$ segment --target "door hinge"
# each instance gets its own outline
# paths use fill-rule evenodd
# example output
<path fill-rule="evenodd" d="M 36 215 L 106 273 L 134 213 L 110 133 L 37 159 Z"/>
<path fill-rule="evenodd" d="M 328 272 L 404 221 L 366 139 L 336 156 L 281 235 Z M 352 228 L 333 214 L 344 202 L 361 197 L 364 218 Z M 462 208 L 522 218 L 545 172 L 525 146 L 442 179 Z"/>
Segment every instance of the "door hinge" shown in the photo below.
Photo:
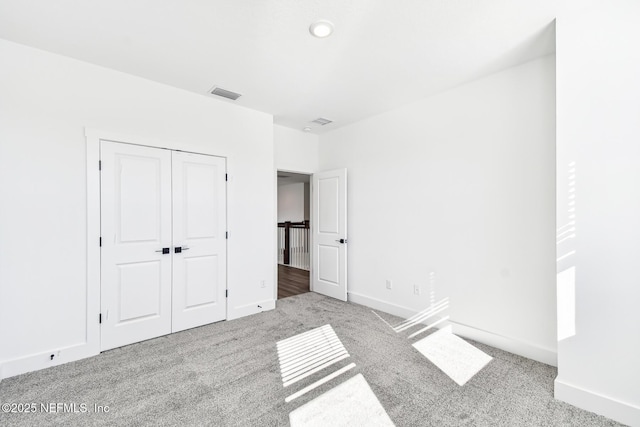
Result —
<path fill-rule="evenodd" d="M 99 160 L 99 170 L 101 170 L 101 160 Z"/>
<path fill-rule="evenodd" d="M 228 290 L 229 289 L 225 290 L 225 297 L 228 298 Z"/>
<path fill-rule="evenodd" d="M 225 238 L 228 239 L 228 232 L 229 231 L 225 232 Z"/>
<path fill-rule="evenodd" d="M 228 174 L 225 174 L 225 181 L 228 181 Z"/>
<path fill-rule="evenodd" d="M 100 312 L 99 317 L 99 322 L 101 325 L 102 321 L 102 315 Z"/>
<path fill-rule="evenodd" d="M 99 241 L 99 245 L 101 248 L 102 244 L 102 239 L 100 236 Z"/>

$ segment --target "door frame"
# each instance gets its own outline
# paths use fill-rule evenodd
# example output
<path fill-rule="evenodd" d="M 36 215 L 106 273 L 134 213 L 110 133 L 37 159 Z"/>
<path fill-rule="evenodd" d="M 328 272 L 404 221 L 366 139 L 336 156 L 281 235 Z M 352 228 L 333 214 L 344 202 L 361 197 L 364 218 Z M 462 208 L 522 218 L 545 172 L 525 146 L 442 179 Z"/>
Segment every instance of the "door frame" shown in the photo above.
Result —
<path fill-rule="evenodd" d="M 86 268 L 86 297 L 87 301 L 86 324 L 86 346 L 89 356 L 99 354 L 101 340 L 99 318 L 101 306 L 101 281 L 100 212 L 101 196 L 99 163 L 100 159 L 100 141 L 104 140 L 142 146 L 201 154 L 225 158 L 225 172 L 228 172 L 228 157 L 217 153 L 202 149 L 203 147 L 193 147 L 187 143 L 123 134 L 84 127 L 86 146 L 87 220 L 86 227 L 87 235 L 86 245 L 87 255 Z M 229 192 L 228 186 L 225 197 L 226 217 L 228 226 L 228 204 Z M 228 270 L 228 255 L 225 265 L 226 287 L 229 291 Z M 226 309 L 225 320 L 228 319 L 229 307 L 229 300 L 225 299 Z M 228 254 L 228 242 L 225 250 Z"/>
<path fill-rule="evenodd" d="M 278 216 L 278 178 L 277 176 L 279 172 L 288 173 L 292 173 L 306 175 L 310 177 L 309 188 L 310 193 L 309 204 L 310 212 L 313 212 L 313 196 L 314 192 L 313 183 L 313 179 L 312 179 L 314 172 L 310 172 L 288 169 L 281 169 L 276 167 L 274 175 L 275 185 L 275 203 L 274 201 L 275 211 L 274 217 L 276 220 L 276 226 L 274 232 L 274 240 L 277 244 L 278 234 L 277 220 Z M 278 301 L 278 249 L 276 244 L 274 250 L 274 255 L 275 271 L 273 295 L 274 301 Z M 310 228 L 310 261 L 313 259 L 313 233 L 314 223 L 311 221 Z M 309 279 L 310 281 L 310 292 L 314 292 L 312 283 L 313 267 L 312 262 L 310 262 Z"/>

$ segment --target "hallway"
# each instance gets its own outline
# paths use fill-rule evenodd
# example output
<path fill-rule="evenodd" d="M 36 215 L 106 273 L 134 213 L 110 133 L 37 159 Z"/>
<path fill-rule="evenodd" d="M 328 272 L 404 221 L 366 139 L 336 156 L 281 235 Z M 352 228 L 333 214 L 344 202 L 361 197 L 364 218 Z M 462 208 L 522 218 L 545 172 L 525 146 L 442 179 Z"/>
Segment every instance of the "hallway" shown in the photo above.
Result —
<path fill-rule="evenodd" d="M 309 271 L 291 267 L 280 264 L 278 266 L 278 299 L 280 299 L 296 295 L 305 293 L 310 291 L 309 277 L 310 273 Z"/>

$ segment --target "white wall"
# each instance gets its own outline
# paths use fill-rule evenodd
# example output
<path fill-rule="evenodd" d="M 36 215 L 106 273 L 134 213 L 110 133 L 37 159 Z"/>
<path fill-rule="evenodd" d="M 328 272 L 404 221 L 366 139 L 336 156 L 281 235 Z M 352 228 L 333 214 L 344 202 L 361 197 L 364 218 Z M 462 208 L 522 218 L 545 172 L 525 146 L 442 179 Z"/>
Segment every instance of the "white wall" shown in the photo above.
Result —
<path fill-rule="evenodd" d="M 278 222 L 290 221 L 294 222 L 305 221 L 305 183 L 300 182 L 291 184 L 279 185 L 277 189 L 278 193 Z"/>
<path fill-rule="evenodd" d="M 558 129 L 557 133 L 558 219 L 559 228 L 575 219 L 575 237 L 558 245 L 559 298 L 559 317 L 567 316 L 573 327 L 565 327 L 558 345 L 558 375 L 555 392 L 557 398 L 628 424 L 640 427 L 640 271 L 637 267 L 640 255 L 640 52 L 637 45 L 640 40 L 640 3 L 634 0 L 613 0 L 602 7 L 580 15 L 557 18 L 557 81 Z M 575 280 L 565 272 L 575 271 Z"/>
<path fill-rule="evenodd" d="M 349 299 L 400 314 L 419 311 L 446 297 L 450 298 L 449 314 L 459 331 L 508 350 L 549 363 L 555 363 L 556 340 L 554 231 L 555 225 L 555 141 L 554 56 L 549 56 L 320 136 L 320 169 L 347 167 L 349 176 L 348 193 L 348 287 Z M 414 296 L 413 284 L 420 285 L 421 296 Z M 385 279 L 393 280 L 393 290 L 386 289 Z"/>
<path fill-rule="evenodd" d="M 87 220 L 86 152 L 84 128 L 88 127 L 161 141 L 164 146 L 225 156 L 230 180 L 228 184 L 228 289 L 228 314 L 231 318 L 260 311 L 258 303 L 264 308 L 273 307 L 275 197 L 273 133 L 272 116 L 81 62 L 4 41 L 0 41 L 0 287 L 0 377 L 68 361 L 65 351 L 52 363 L 48 355 L 58 349 L 74 348 L 73 358 L 90 355 L 82 347 L 87 340 Z M 259 287 L 262 280 L 268 281 L 265 288 Z"/>
<path fill-rule="evenodd" d="M 274 141 L 275 161 L 276 169 L 284 171 L 306 173 L 310 174 L 318 171 L 318 137 L 317 135 L 296 130 L 277 125 L 274 125 Z"/>

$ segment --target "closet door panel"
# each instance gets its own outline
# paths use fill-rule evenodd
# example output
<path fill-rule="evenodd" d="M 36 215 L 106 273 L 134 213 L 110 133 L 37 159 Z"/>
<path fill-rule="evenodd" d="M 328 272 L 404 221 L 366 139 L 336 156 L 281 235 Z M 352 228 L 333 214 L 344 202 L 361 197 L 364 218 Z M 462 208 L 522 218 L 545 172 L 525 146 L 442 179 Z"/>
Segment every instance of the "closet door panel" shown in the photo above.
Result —
<path fill-rule="evenodd" d="M 101 148 L 101 315 L 102 319 L 101 338 L 101 351 L 171 333 L 171 255 L 168 251 L 171 245 L 171 153 L 166 150 L 107 141 L 101 141 Z"/>
<path fill-rule="evenodd" d="M 178 331 L 226 319 L 226 163 L 225 158 L 181 152 L 172 152 L 173 184 L 173 240 L 174 244 L 172 318 L 172 332 Z"/>

